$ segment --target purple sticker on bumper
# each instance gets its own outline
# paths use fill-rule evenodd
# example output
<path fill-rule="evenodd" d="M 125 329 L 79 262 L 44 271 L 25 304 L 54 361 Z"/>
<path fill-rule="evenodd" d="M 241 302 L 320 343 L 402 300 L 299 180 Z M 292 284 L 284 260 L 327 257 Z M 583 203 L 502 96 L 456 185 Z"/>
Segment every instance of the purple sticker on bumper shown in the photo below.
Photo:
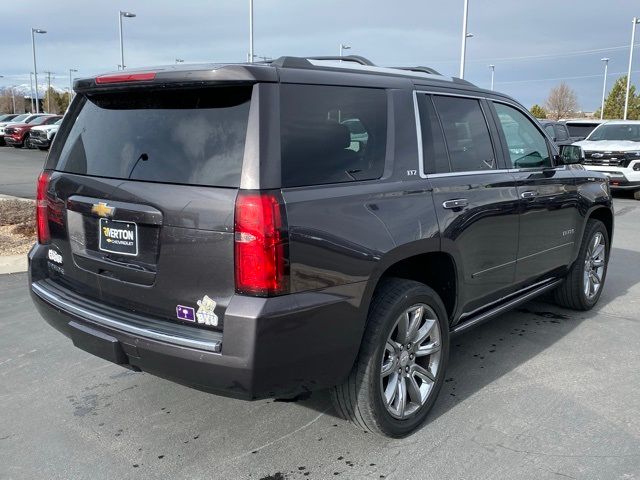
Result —
<path fill-rule="evenodd" d="M 195 312 L 194 308 L 180 305 L 176 305 L 176 312 L 177 318 L 186 321 L 195 322 Z"/>

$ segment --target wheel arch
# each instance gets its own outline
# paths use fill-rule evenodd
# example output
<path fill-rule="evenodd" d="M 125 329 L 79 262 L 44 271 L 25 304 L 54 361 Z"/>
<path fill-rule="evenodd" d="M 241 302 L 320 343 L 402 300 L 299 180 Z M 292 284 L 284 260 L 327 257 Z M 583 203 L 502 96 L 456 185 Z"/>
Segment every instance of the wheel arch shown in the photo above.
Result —
<path fill-rule="evenodd" d="M 458 270 L 459 264 L 451 253 L 442 251 L 438 248 L 424 248 L 420 242 L 415 242 L 419 245 L 412 245 L 390 251 L 381 259 L 376 269 L 371 275 L 363 296 L 363 310 L 368 314 L 373 297 L 377 288 L 385 278 L 394 277 L 417 281 L 425 284 L 438 293 L 445 306 L 450 324 L 453 319 L 457 306 L 457 294 L 459 290 L 459 279 L 461 274 Z"/>

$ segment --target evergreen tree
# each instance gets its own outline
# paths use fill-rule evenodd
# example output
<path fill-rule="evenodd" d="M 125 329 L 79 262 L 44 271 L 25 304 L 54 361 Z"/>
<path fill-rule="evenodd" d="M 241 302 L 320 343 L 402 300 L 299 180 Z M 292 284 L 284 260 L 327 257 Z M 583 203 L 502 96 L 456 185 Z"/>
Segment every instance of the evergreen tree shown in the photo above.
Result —
<path fill-rule="evenodd" d="M 546 110 L 545 112 L 544 108 L 537 104 L 535 104 L 530 108 L 530 113 L 535 117 L 541 119 L 546 119 L 547 117 Z"/>
<path fill-rule="evenodd" d="M 605 100 L 604 115 L 604 119 L 622 119 L 624 114 L 625 94 L 626 90 L 627 76 L 623 76 L 617 80 L 611 89 Z M 636 120 L 640 118 L 640 97 L 636 93 L 635 86 L 631 85 L 629 93 L 628 119 Z"/>

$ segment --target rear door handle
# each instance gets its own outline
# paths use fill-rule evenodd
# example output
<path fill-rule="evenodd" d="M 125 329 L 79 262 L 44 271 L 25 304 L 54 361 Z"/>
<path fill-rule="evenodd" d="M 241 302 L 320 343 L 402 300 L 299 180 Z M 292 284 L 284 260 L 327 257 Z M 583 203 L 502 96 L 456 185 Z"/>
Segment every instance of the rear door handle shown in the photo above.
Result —
<path fill-rule="evenodd" d="M 450 200 L 443 202 L 443 208 L 448 209 L 450 209 L 463 208 L 468 206 L 468 200 L 463 198 L 461 199 L 456 199 Z"/>
<path fill-rule="evenodd" d="M 538 192 L 536 191 L 526 191 L 521 193 L 521 198 L 525 199 L 529 199 L 534 198 L 538 196 Z"/>

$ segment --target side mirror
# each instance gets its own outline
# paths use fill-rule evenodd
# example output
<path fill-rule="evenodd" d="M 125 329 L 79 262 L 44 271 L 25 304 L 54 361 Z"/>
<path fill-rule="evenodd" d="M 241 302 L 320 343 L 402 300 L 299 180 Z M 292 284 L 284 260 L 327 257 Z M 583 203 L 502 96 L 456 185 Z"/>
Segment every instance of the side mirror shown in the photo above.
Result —
<path fill-rule="evenodd" d="M 564 165 L 577 164 L 582 163 L 585 159 L 584 151 L 583 151 L 582 147 L 575 145 L 562 145 L 560 148 L 560 158 Z"/>

